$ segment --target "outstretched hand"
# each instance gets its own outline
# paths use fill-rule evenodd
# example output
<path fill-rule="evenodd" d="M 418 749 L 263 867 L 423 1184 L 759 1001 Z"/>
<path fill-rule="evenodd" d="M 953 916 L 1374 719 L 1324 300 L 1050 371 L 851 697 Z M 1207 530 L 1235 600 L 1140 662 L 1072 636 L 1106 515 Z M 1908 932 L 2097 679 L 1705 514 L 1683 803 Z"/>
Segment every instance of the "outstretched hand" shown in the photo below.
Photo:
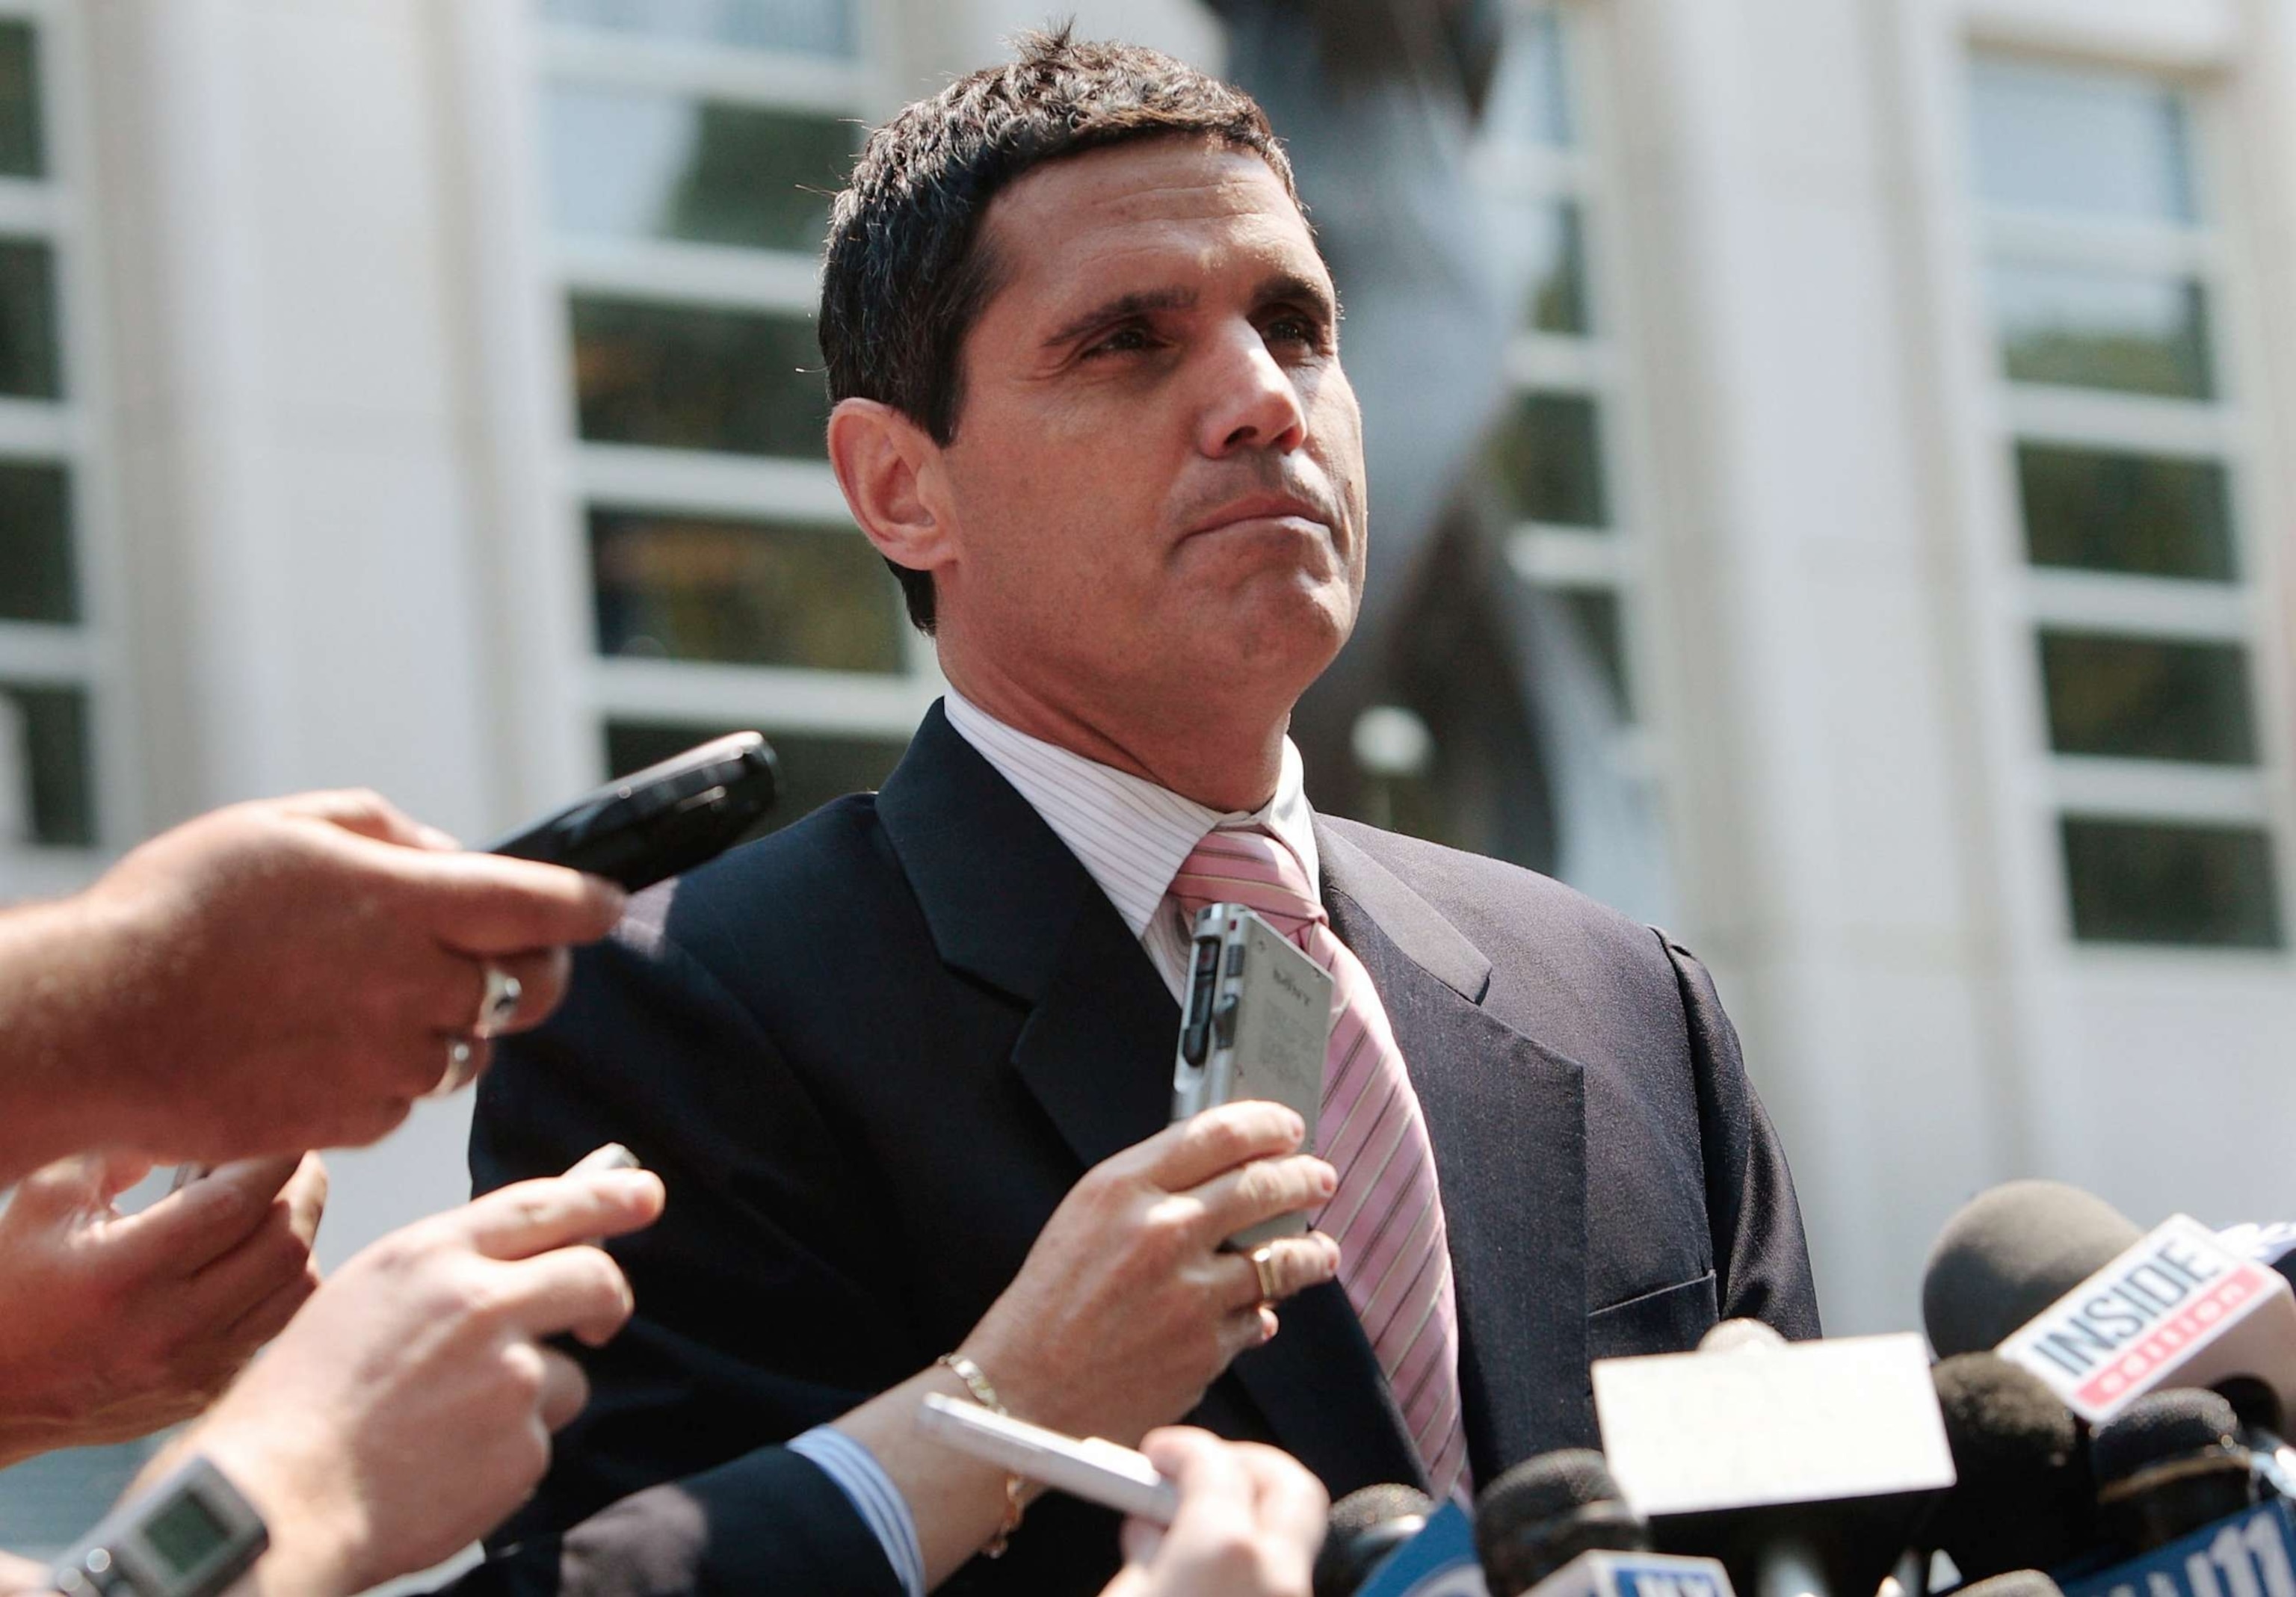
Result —
<path fill-rule="evenodd" d="M 0 1465 L 53 1449 L 132 1439 L 195 1415 L 221 1393 L 258 1348 L 283 1328 L 320 1282 L 310 1248 L 327 1198 L 327 1174 L 316 1156 L 288 1156 L 225 1166 L 135 1215 L 120 1215 L 112 1200 L 147 1174 L 148 1163 L 134 1156 L 91 1153 L 44 1167 L 23 1180 L 0 1218 Z"/>
<path fill-rule="evenodd" d="M 1106 1597 L 1309 1597 L 1314 1560 L 1325 1532 L 1329 1497 L 1319 1481 L 1290 1456 L 1258 1444 L 1229 1444 L 1202 1430 L 1173 1427 L 1149 1434 L 1142 1448 L 1179 1489 L 1179 1511 L 1169 1528 L 1128 1519 L 1121 1534 L 1128 1566 L 1102 1593 Z"/>
<path fill-rule="evenodd" d="M 250 1593 L 342 1597 L 439 1561 L 491 1528 L 530 1495 L 550 1461 L 550 1436 L 585 1406 L 588 1387 L 578 1365 L 545 1341 L 562 1332 L 595 1347 L 616 1334 L 634 1306 L 625 1276 L 604 1251 L 584 1242 L 640 1229 L 660 1216 L 665 1192 L 658 1177 L 645 1171 L 622 1170 L 520 1183 L 383 1237 L 340 1267 L 264 1358 L 144 1473 L 148 1483 L 193 1451 L 204 1454 L 255 1503 L 273 1532 L 272 1546 L 250 1575 Z"/>

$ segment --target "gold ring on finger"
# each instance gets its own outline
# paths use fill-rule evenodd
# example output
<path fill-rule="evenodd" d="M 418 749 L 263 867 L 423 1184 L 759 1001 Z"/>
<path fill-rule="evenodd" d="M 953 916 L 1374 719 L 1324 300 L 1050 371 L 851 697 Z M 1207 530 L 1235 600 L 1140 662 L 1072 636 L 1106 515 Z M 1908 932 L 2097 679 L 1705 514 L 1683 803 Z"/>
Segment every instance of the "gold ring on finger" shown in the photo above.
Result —
<path fill-rule="evenodd" d="M 1280 1295 L 1279 1285 L 1274 1272 L 1274 1246 L 1271 1242 L 1257 1248 L 1248 1256 L 1256 1274 L 1262 1304 L 1276 1302 Z"/>

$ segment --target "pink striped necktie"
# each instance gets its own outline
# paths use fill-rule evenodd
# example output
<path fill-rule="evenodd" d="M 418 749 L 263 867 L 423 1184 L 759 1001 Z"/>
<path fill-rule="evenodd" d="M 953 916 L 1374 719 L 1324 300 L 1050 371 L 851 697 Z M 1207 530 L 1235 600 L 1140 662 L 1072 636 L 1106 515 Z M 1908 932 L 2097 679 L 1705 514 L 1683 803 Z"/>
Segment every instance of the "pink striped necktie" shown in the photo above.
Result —
<path fill-rule="evenodd" d="M 1239 902 L 1266 917 L 1334 978 L 1332 1029 L 1325 1062 L 1316 1151 L 1338 1171 L 1338 1187 L 1316 1224 L 1341 1246 L 1340 1279 L 1385 1373 L 1438 1500 L 1453 1493 L 1465 1478 L 1466 1458 L 1457 1371 L 1457 1322 L 1447 1240 L 1433 1155 L 1423 1113 L 1383 1007 L 1363 964 L 1337 938 L 1300 861 L 1287 847 L 1263 831 L 1212 831 L 1188 855 L 1168 891 L 1190 916 L 1210 903 Z"/>

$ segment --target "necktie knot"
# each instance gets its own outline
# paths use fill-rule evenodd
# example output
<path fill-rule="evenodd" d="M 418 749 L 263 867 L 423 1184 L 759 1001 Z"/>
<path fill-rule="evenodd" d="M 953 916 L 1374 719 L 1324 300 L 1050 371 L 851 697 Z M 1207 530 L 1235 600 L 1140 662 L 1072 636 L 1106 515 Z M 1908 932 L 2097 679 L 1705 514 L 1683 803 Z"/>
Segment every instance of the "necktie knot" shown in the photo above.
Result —
<path fill-rule="evenodd" d="M 1190 915 L 1214 903 L 1239 903 L 1263 915 L 1295 941 L 1302 940 L 1309 927 L 1325 923 L 1327 916 L 1301 863 L 1289 848 L 1267 831 L 1257 830 L 1216 830 L 1206 834 L 1183 863 L 1168 890 Z"/>

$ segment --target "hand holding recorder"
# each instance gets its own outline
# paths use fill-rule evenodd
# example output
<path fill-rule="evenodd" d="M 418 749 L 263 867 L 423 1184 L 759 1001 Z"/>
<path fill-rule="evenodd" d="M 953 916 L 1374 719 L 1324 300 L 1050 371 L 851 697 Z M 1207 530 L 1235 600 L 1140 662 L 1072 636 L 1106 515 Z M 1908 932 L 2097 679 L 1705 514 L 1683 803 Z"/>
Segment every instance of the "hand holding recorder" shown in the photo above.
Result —
<path fill-rule="evenodd" d="M 1189 1411 L 1236 1355 L 1277 1333 L 1276 1302 L 1337 1275 L 1338 1244 L 1320 1233 L 1282 1238 L 1249 1256 L 1224 1249 L 1225 1239 L 1273 1218 L 1321 1207 L 1336 1186 L 1336 1173 L 1322 1159 L 1297 1153 L 1308 1128 L 1293 1110 L 1252 1101 L 1225 1105 L 1189 1118 L 1095 1167 L 1071 1189 L 1034 1244 L 1018 1276 L 966 1339 L 962 1350 L 996 1380 L 1013 1413 L 1054 1429 L 1127 1443 Z"/>
<path fill-rule="evenodd" d="M 497 1032 L 537 1024 L 563 995 L 567 946 L 601 938 L 620 915 L 624 895 L 611 884 L 552 865 L 464 852 L 370 792 L 331 792 L 232 806 L 189 822 L 135 848 L 82 895 L 0 916 L 0 1026 L 11 1037 L 10 1114 L 0 1121 L 0 1182 L 48 1159 L 92 1147 L 124 1147 L 155 1159 L 208 1162 L 373 1141 L 392 1129 L 447 1071 L 453 1044 L 472 1031 L 489 992 L 488 964 L 517 983 L 516 1002 L 490 1019 Z"/>

